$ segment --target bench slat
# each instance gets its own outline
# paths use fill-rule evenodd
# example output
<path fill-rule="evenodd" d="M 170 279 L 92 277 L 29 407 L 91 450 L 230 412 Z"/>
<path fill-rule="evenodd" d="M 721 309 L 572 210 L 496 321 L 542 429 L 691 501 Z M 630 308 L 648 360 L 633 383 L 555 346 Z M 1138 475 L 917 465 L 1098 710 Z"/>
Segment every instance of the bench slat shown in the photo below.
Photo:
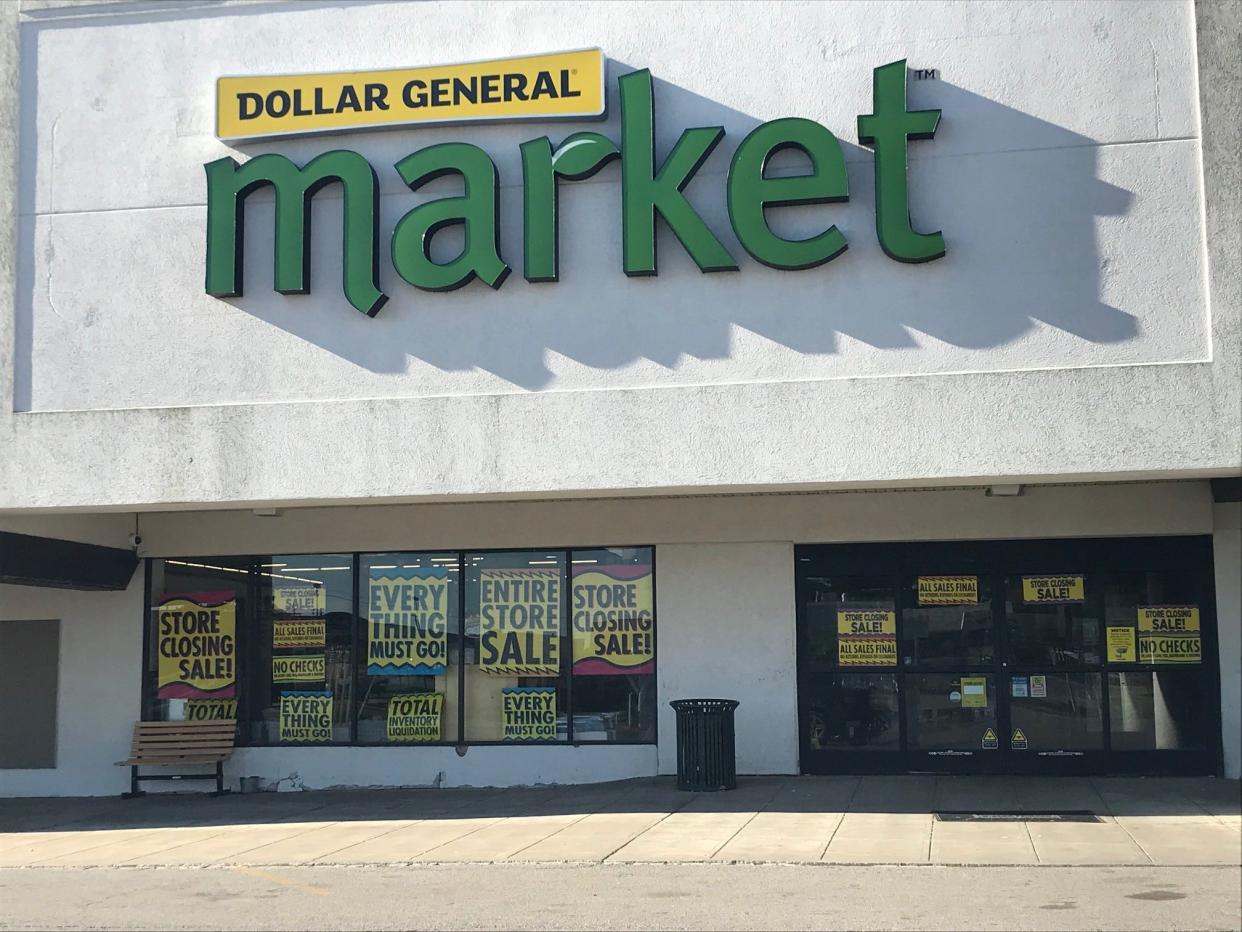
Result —
<path fill-rule="evenodd" d="M 237 722 L 230 717 L 225 720 L 210 722 L 140 722 L 134 725 L 134 732 L 140 734 L 158 734 L 162 732 L 192 732 L 229 731 L 237 726 Z"/>
<path fill-rule="evenodd" d="M 129 759 L 118 764 L 124 766 L 175 766 L 179 764 L 206 764 L 222 762 L 232 754 L 235 745 L 237 724 L 236 720 L 214 720 L 201 722 L 135 722 Z"/>
<path fill-rule="evenodd" d="M 140 738 L 134 742 L 134 747 L 140 746 L 156 748 L 171 747 L 178 747 L 182 744 L 233 744 L 232 734 L 203 734 L 192 738 Z"/>

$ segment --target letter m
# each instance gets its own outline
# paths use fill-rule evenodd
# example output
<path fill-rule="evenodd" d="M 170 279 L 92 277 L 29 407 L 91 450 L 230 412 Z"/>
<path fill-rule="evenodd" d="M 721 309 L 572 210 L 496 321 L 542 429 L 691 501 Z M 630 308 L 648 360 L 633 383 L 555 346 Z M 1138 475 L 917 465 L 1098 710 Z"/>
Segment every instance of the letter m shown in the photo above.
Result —
<path fill-rule="evenodd" d="M 343 291 L 350 304 L 368 316 L 374 316 L 388 299 L 378 288 L 378 181 L 370 164 L 357 152 L 338 150 L 321 154 L 299 169 L 290 159 L 278 154 L 263 154 L 240 166 L 229 156 L 206 164 L 207 196 L 206 293 L 220 298 L 242 295 L 245 199 L 255 190 L 269 184 L 275 189 L 274 289 L 283 295 L 309 293 L 309 252 L 311 232 L 311 199 L 322 187 L 337 181 L 343 188 Z"/>

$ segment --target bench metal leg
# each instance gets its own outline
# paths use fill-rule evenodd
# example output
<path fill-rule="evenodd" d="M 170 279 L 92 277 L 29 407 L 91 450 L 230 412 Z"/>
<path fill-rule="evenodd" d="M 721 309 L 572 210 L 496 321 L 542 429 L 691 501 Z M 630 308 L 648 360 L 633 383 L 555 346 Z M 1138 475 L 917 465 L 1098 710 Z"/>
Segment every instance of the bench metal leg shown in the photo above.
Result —
<path fill-rule="evenodd" d="M 146 795 L 145 791 L 141 791 L 139 788 L 138 766 L 131 766 L 131 787 L 129 793 L 122 793 L 122 798 L 126 799 L 140 797 Z"/>
<path fill-rule="evenodd" d="M 223 785 L 223 761 L 217 761 L 216 766 L 216 789 L 215 796 L 222 796 L 229 792 Z"/>

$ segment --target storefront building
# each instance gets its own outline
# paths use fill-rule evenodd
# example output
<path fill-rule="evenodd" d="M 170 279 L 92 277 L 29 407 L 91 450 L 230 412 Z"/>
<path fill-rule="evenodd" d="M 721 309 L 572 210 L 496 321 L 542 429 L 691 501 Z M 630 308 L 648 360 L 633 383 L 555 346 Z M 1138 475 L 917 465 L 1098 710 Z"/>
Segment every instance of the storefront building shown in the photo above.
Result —
<path fill-rule="evenodd" d="M 0 634 L 0 795 L 109 794 L 128 788 L 123 760 L 134 720 L 237 719 L 237 749 L 225 772 L 266 788 L 575 784 L 673 772 L 674 698 L 736 698 L 739 773 L 1241 774 L 1242 768 L 1242 296 L 1236 6 L 1225 3 L 834 4 L 407 3 L 67 4 L 56 1 L 4 7 L 3 183 L 13 194 L 0 241 Z"/>

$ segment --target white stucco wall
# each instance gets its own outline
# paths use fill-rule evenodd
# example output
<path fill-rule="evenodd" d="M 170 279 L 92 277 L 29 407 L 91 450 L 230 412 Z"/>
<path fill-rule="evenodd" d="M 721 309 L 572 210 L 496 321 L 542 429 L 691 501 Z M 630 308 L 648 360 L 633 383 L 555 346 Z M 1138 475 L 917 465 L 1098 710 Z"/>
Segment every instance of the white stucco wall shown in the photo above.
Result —
<path fill-rule="evenodd" d="M 0 769 L 0 796 L 104 795 L 128 790 L 128 770 L 114 765 L 128 756 L 133 722 L 141 715 L 141 667 L 143 574 L 140 568 L 124 592 L 87 592 L 0 585 L 0 620 L 61 620 L 57 710 L 56 767 L 25 770 Z M 5 710 L 4 714 L 19 714 L 19 710 Z"/>
<path fill-rule="evenodd" d="M 798 772 L 797 703 L 793 547 L 787 543 L 664 546 L 658 550 L 658 630 L 659 772 L 676 774 L 675 714 L 667 702 L 683 698 L 718 698 L 739 700 L 735 715 L 737 766 L 739 773 L 794 773 Z"/>
<path fill-rule="evenodd" d="M 789 773 L 798 771 L 793 543 L 809 542 L 1211 534 L 1215 535 L 1227 768 L 1237 775 L 1236 726 L 1242 705 L 1239 689 L 1238 527 L 1236 510 L 1214 505 L 1205 481 L 1032 488 L 1019 498 L 988 498 L 981 489 L 685 498 L 298 509 L 270 519 L 244 512 L 182 512 L 142 516 L 139 524 L 146 554 L 159 556 L 437 548 L 564 546 L 649 543 L 657 545 L 657 699 L 660 709 L 658 747 L 472 748 L 461 758 L 450 748 L 253 748 L 240 750 L 225 770 L 230 780 L 244 776 L 310 788 L 345 785 L 509 785 L 551 782 L 591 782 L 673 772 L 675 726 L 668 700 L 702 695 L 738 699 L 738 768 L 741 773 Z M 125 771 L 112 765 L 125 756 L 133 720 L 139 715 L 142 572 L 125 593 L 82 593 L 0 586 L 0 618 L 60 618 L 63 622 L 57 769 L 45 771 L 0 771 L 0 795 L 99 794 L 125 789 Z M 133 516 L 0 516 L 0 529 L 124 546 Z"/>
<path fill-rule="evenodd" d="M 1214 509 L 1214 527 L 1213 538 L 1222 712 L 1222 729 L 1224 768 L 1227 777 L 1242 778 L 1242 503 L 1218 503 Z"/>
<path fill-rule="evenodd" d="M 1193 6 L 1189 3 L 1038 3 L 661 5 L 641 19 L 624 3 L 271 5 L 42 8 L 23 18 L 15 314 L 0 323 L 0 394 L 0 508 L 115 508 L 296 502 L 950 483 L 984 478 L 1071 479 L 1222 474 L 1241 463 L 1237 340 L 1237 306 L 1211 302 L 1206 276 Z M 563 187 L 561 283 L 532 285 L 515 273 L 497 293 L 477 283 L 450 294 L 419 293 L 398 280 L 387 259 L 387 232 L 410 205 L 456 191 L 448 178 L 415 195 L 401 188 L 391 164 L 417 147 L 457 139 L 483 146 L 500 168 L 503 256 L 521 270 L 519 141 L 587 128 L 618 136 L 617 108 L 604 124 L 429 127 L 228 148 L 213 137 L 212 96 L 216 76 L 414 65 L 590 45 L 604 47 L 614 99 L 616 74 L 647 66 L 654 72 L 660 158 L 686 126 L 723 125 L 726 140 L 691 183 L 688 194 L 743 267 L 737 272 L 702 276 L 669 233 L 661 236 L 659 277 L 629 280 L 620 270 L 619 170 Z M 338 145 L 364 153 L 382 178 L 381 283 L 392 299 L 373 321 L 351 310 L 340 295 L 339 200 L 328 190 L 316 200 L 312 294 L 284 297 L 271 291 L 269 209 L 260 193 L 248 214 L 246 296 L 226 302 L 203 295 L 204 161 L 278 150 L 302 161 Z M 817 270 L 778 273 L 747 258 L 722 214 L 725 170 L 735 146 L 761 119 L 809 116 L 840 136 L 849 168 L 850 203 L 779 212 L 778 230 L 801 236 L 836 222 L 851 243 L 847 253 Z M 944 110 L 936 139 L 910 145 L 911 208 L 917 226 L 944 229 L 949 255 L 920 267 L 887 260 L 875 240 L 870 151 L 855 144 L 855 116 L 871 111 L 871 69 L 900 57 L 940 78 L 909 83 L 910 106 Z"/>

